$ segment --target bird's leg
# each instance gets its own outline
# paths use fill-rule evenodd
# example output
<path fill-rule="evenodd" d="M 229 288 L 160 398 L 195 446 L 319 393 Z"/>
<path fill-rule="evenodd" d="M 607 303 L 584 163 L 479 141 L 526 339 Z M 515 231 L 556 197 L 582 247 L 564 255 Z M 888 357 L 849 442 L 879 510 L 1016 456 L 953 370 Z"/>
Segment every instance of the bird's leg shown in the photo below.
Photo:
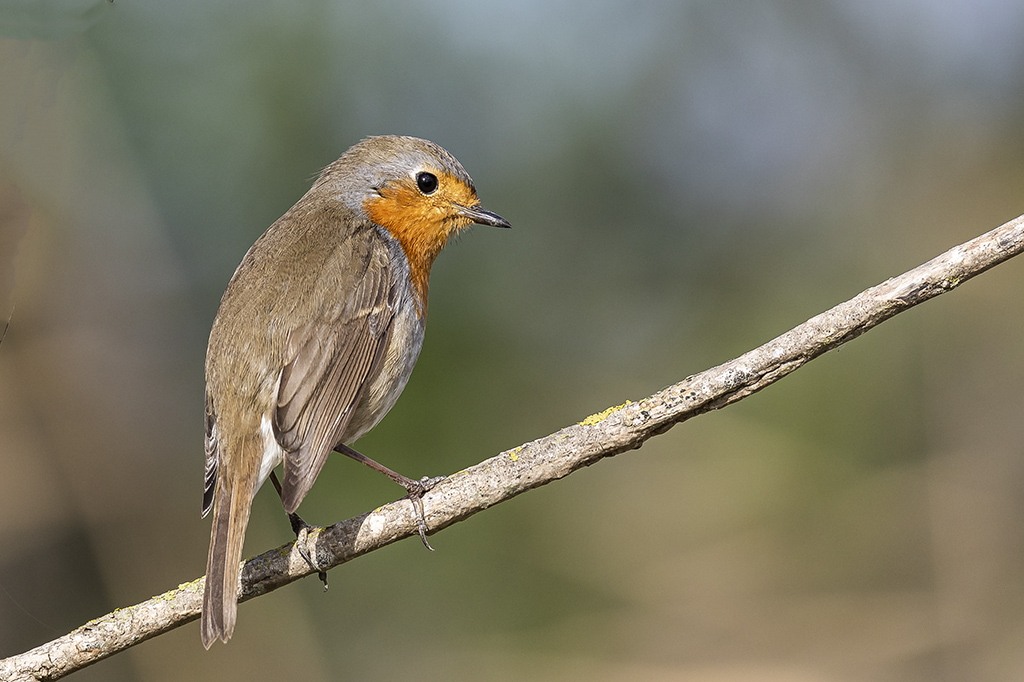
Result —
<path fill-rule="evenodd" d="M 444 476 L 434 477 L 424 477 L 418 480 L 411 479 L 396 472 L 343 444 L 336 447 L 336 451 L 370 467 L 386 476 L 406 489 L 410 501 L 417 516 L 419 534 L 423 543 L 427 549 L 433 551 L 426 537 L 427 530 L 422 500 L 422 496 L 445 478 Z"/>
<path fill-rule="evenodd" d="M 318 572 L 318 577 L 324 585 L 324 591 L 328 589 L 327 571 L 322 570 L 315 558 L 310 554 L 307 542 L 309 533 L 317 528 L 308 524 L 296 513 L 291 512 L 288 516 L 292 529 L 296 536 L 296 546 L 300 554 L 310 567 Z M 282 497 L 282 487 L 275 471 L 271 471 L 270 478 L 278 494 Z"/>

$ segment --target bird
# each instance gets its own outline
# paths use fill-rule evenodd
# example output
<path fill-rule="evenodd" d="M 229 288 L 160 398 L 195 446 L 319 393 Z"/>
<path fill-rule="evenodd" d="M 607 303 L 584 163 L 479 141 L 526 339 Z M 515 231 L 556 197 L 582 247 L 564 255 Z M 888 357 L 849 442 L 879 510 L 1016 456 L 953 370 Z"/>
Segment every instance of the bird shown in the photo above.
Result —
<path fill-rule="evenodd" d="M 235 629 L 242 548 L 253 497 L 268 477 L 272 477 L 285 510 L 293 517 L 332 451 L 338 451 L 381 470 L 405 487 L 415 504 L 427 480 L 414 481 L 373 462 L 348 446 L 373 428 L 395 404 L 410 377 L 423 343 L 431 265 L 450 238 L 472 224 L 509 228 L 510 222 L 481 206 L 472 179 L 452 154 L 433 142 L 410 136 L 382 135 L 363 139 L 322 170 L 308 192 L 253 243 L 230 279 L 213 322 L 206 357 L 204 517 L 213 512 L 201 617 L 201 640 L 207 650 L 217 639 L 227 642 Z M 283 464 L 280 484 L 273 469 Z M 422 537 L 425 525 L 419 508 Z"/>

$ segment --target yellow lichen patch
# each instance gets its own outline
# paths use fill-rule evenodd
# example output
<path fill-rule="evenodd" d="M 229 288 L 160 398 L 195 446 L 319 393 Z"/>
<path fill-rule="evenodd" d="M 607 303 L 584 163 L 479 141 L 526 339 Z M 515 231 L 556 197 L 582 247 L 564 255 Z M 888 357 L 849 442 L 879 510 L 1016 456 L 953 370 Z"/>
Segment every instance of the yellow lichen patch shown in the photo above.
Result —
<path fill-rule="evenodd" d="M 633 403 L 627 400 L 626 402 L 620 405 L 608 408 L 601 412 L 591 415 L 579 423 L 580 425 L 587 426 L 594 425 L 604 420 L 611 414 Z"/>

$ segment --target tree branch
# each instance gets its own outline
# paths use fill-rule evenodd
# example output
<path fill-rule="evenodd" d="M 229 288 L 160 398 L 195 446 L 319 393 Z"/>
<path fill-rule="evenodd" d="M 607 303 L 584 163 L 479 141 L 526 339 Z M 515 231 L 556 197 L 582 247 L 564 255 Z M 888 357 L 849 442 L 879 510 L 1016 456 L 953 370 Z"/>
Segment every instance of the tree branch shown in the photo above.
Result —
<path fill-rule="evenodd" d="M 422 499 L 431 534 L 517 495 L 566 476 L 601 459 L 640 447 L 645 441 L 694 416 L 729 405 L 773 383 L 818 356 L 841 345 L 899 313 L 947 291 L 1024 250 L 1024 219 L 1023 215 L 912 270 L 869 289 L 738 358 L 692 376 L 637 402 L 626 402 L 548 436 L 507 451 L 448 477 Z M 203 586 L 202 577 L 149 600 L 95 619 L 66 635 L 27 652 L 0 661 L 0 678 L 7 680 L 54 680 L 200 617 Z M 310 534 L 308 547 L 322 567 L 331 568 L 419 532 L 408 500 L 402 500 Z M 241 576 L 241 601 L 249 600 L 314 573 L 291 542 L 246 561 Z"/>

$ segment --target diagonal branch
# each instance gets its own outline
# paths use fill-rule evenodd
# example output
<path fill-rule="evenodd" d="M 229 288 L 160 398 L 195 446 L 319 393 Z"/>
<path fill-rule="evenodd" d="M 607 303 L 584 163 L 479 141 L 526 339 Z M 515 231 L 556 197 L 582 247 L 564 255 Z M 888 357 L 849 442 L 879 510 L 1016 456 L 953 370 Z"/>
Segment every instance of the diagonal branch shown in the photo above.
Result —
<path fill-rule="evenodd" d="M 433 533 L 517 495 L 566 476 L 601 459 L 640 447 L 645 441 L 694 416 L 729 405 L 773 383 L 814 358 L 854 338 L 900 312 L 957 287 L 961 283 L 1024 251 L 1024 219 L 1023 215 L 990 232 L 958 246 L 916 268 L 873 287 L 742 356 L 688 378 L 637 402 L 626 402 L 548 436 L 507 451 L 449 477 L 422 498 L 428 524 Z M 200 614 L 203 586 L 202 577 L 142 603 L 110 613 L 33 650 L 0 661 L 0 680 L 53 680 L 198 618 Z M 308 547 L 321 567 L 331 568 L 418 532 L 417 520 L 407 500 L 402 500 L 310 534 Z M 241 601 L 254 598 L 314 573 L 291 542 L 246 561 L 242 573 Z"/>

